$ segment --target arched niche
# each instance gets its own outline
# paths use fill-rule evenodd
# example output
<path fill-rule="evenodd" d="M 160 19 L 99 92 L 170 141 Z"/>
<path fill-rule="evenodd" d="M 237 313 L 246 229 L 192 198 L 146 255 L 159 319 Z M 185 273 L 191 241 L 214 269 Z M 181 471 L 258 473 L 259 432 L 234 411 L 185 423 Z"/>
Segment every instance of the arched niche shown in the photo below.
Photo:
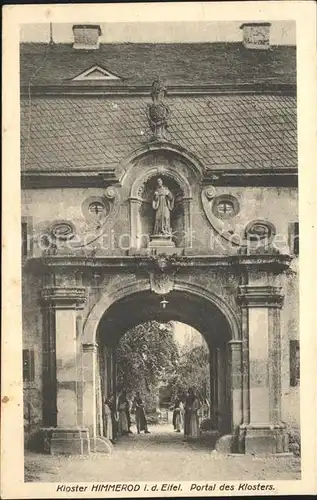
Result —
<path fill-rule="evenodd" d="M 171 213 L 171 224 L 173 232 L 173 238 L 176 248 L 186 248 L 190 245 L 191 222 L 191 204 L 192 194 L 190 186 L 187 179 L 180 173 L 166 166 L 159 165 L 151 168 L 137 178 L 133 183 L 129 200 L 130 206 L 130 223 L 131 245 L 131 253 L 137 253 L 147 248 L 153 231 L 155 218 L 155 213 L 152 207 L 152 201 L 158 178 L 162 179 L 164 184 L 173 194 L 175 202 L 174 208 Z"/>

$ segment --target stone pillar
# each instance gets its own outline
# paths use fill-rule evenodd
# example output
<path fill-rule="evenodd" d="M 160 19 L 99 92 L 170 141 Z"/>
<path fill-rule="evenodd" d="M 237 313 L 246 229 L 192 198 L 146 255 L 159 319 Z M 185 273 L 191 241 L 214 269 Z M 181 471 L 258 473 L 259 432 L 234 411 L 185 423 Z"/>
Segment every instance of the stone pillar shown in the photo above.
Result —
<path fill-rule="evenodd" d="M 89 435 L 91 440 L 95 440 L 97 435 L 96 430 L 96 367 L 97 343 L 90 343 L 88 344 L 83 344 L 82 347 L 83 352 L 82 356 L 83 376 L 83 425 L 89 429 Z"/>
<path fill-rule="evenodd" d="M 288 450 L 288 446 L 285 427 L 280 420 L 281 383 L 280 362 L 280 328 L 279 311 L 283 303 L 283 298 L 280 287 L 265 285 L 249 285 L 240 286 L 238 299 L 247 316 L 248 332 L 249 395 L 248 402 L 249 406 L 248 411 L 244 410 L 244 421 L 240 427 L 241 437 L 240 442 L 244 444 L 244 452 L 249 453 L 280 453 Z"/>
<path fill-rule="evenodd" d="M 218 415 L 219 429 L 221 434 L 225 434 L 227 431 L 228 408 L 226 402 L 227 404 L 226 371 L 226 360 L 225 355 L 224 346 L 216 348 L 217 354 L 217 388 L 218 398 L 217 396 L 218 404 Z"/>
<path fill-rule="evenodd" d="M 105 436 L 98 435 L 97 428 L 97 379 L 100 375 L 97 360 L 97 351 L 98 347 L 97 343 L 94 342 L 90 343 L 82 344 L 83 386 L 83 426 L 89 430 L 90 447 L 91 451 L 96 452 L 110 453 L 112 449 L 112 446 L 109 440 Z"/>
<path fill-rule="evenodd" d="M 43 300 L 51 305 L 55 312 L 55 339 L 56 361 L 56 393 L 57 425 L 52 434 L 51 445 L 51 454 L 81 454 L 89 452 L 89 447 L 88 430 L 79 425 L 77 400 L 78 394 L 78 388 L 81 383 L 79 375 L 79 362 L 77 354 L 76 322 L 77 310 L 83 308 L 86 298 L 86 292 L 84 287 L 64 287 L 53 286 L 43 288 L 42 293 Z"/>
<path fill-rule="evenodd" d="M 239 429 L 239 427 L 243 421 L 242 381 L 242 340 L 232 340 L 229 342 L 230 370 L 230 396 L 232 412 L 231 417 L 231 424 L 232 432 L 235 436 Z"/>
<path fill-rule="evenodd" d="M 211 418 L 216 421 L 219 428 L 219 417 L 218 412 L 219 414 L 218 405 L 218 381 L 217 358 L 217 349 L 213 348 L 211 352 L 210 358 L 211 382 Z"/>

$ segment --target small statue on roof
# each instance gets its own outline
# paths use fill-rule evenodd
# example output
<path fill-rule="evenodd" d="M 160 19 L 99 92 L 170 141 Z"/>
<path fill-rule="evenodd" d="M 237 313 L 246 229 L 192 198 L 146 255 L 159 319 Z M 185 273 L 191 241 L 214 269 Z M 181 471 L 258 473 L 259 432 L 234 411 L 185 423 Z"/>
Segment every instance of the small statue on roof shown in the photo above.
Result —
<path fill-rule="evenodd" d="M 165 140 L 165 130 L 169 127 L 167 122 L 170 111 L 168 106 L 164 102 L 164 98 L 167 94 L 167 89 L 158 77 L 152 84 L 151 96 L 152 100 L 152 104 L 148 105 L 148 114 L 149 124 L 153 134 L 152 140 Z"/>

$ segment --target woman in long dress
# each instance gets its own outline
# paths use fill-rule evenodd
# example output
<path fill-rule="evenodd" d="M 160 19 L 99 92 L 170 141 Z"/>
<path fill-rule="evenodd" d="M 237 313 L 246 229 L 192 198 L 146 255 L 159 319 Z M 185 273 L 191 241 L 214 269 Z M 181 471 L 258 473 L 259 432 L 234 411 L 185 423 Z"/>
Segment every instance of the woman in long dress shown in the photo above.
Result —
<path fill-rule="evenodd" d="M 128 420 L 129 402 L 127 398 L 124 390 L 120 395 L 118 399 L 118 403 L 119 423 L 119 431 L 120 435 L 125 435 L 129 433 L 129 422 Z"/>
<path fill-rule="evenodd" d="M 113 402 L 113 398 L 111 395 L 105 400 L 104 407 L 106 434 L 107 438 L 112 442 L 114 442 L 116 437 L 116 432 L 115 419 Z"/>
<path fill-rule="evenodd" d="M 194 393 L 193 389 L 189 388 L 185 401 L 184 418 L 184 436 L 187 438 L 198 438 L 200 434 L 199 425 L 198 411 L 200 407 L 199 399 L 197 397 Z"/>
<path fill-rule="evenodd" d="M 180 397 L 178 395 L 177 397 L 172 408 L 173 410 L 173 425 L 174 429 L 176 432 L 180 432 L 183 425 L 183 414 L 184 410 L 183 403 Z"/>

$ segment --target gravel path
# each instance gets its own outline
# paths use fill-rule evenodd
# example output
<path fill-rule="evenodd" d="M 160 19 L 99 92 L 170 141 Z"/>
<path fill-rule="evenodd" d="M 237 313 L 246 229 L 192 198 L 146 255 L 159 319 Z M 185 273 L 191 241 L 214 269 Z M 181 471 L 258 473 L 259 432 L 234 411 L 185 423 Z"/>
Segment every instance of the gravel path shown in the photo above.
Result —
<path fill-rule="evenodd" d="M 26 452 L 25 459 L 25 481 L 58 482 L 92 482 L 137 481 L 182 481 L 261 480 L 285 480 L 300 479 L 300 459 L 292 456 L 274 456 L 256 457 L 244 455 L 225 456 L 213 451 L 205 442 L 191 443 L 184 441 L 183 435 L 174 433 L 169 424 L 151 427 L 151 434 L 134 434 L 121 439 L 115 446 L 112 455 L 97 454 L 81 457 L 52 456 Z"/>

